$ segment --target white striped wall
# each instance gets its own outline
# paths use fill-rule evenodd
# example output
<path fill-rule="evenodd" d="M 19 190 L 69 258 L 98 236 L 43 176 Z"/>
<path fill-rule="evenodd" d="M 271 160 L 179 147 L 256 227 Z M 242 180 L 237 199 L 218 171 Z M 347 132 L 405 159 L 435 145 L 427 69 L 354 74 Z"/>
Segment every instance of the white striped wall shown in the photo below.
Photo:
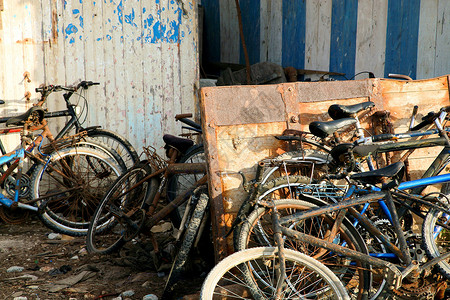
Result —
<path fill-rule="evenodd" d="M 390 70 L 393 55 L 402 74 L 408 73 L 417 79 L 432 78 L 450 73 L 450 14 L 450 1 L 446 0 L 357 0 L 357 8 L 356 50 L 354 56 L 354 74 L 364 71 L 371 71 L 378 77 L 384 77 Z M 259 47 L 259 61 L 271 61 L 286 66 L 282 58 L 283 52 L 294 52 L 304 56 L 304 63 L 301 68 L 313 70 L 330 71 L 330 62 L 335 54 L 331 52 L 332 34 L 333 2 L 338 5 L 356 0 L 312 0 L 298 1 L 299 6 L 305 1 L 305 20 L 304 51 L 300 52 L 296 47 L 290 47 L 283 49 L 283 33 L 287 30 L 282 26 L 285 19 L 283 15 L 283 4 L 289 2 L 280 0 L 259 0 L 250 2 L 260 13 L 259 19 L 243 26 L 259 26 L 260 36 L 258 45 L 247 44 L 248 48 Z M 220 8 L 220 45 L 217 44 L 221 62 L 243 63 L 239 45 L 240 41 L 238 23 L 235 11 L 235 0 L 202 0 L 202 4 L 206 4 L 205 14 L 213 3 L 218 1 Z M 417 42 L 412 46 L 397 47 L 395 38 L 390 40 L 387 34 L 399 25 L 389 25 L 392 20 L 399 21 L 394 14 L 400 9 L 406 12 L 415 5 L 414 15 L 418 10 L 417 17 L 407 19 L 402 25 L 401 34 L 407 35 L 406 29 L 418 24 Z M 410 70 L 402 64 L 414 64 L 414 70 Z M 248 5 L 249 0 L 240 0 L 241 6 Z M 386 62 L 387 50 L 391 56 L 390 61 Z M 355 78 L 364 78 L 368 75 L 362 75 Z M 409 38 L 405 38 L 402 43 L 407 42 Z M 414 51 L 405 53 L 405 49 Z M 247 13 L 242 11 L 243 16 Z"/>

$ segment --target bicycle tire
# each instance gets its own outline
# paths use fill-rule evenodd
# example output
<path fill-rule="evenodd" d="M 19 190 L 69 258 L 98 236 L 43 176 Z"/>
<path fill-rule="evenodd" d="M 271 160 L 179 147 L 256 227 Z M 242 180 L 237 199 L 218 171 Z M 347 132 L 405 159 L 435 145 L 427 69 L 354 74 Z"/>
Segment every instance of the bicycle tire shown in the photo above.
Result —
<path fill-rule="evenodd" d="M 276 277 L 276 269 L 278 258 L 278 249 L 271 247 L 260 247 L 248 249 L 234 253 L 217 264 L 211 271 L 206 278 L 201 289 L 200 299 L 209 300 L 219 298 L 220 296 L 232 298 L 247 299 L 274 299 L 274 294 L 273 292 L 276 288 L 276 282 L 272 279 Z M 291 299 L 293 295 L 296 298 L 303 299 L 302 295 L 298 295 L 304 289 L 307 293 L 304 298 L 310 299 L 307 295 L 311 296 L 316 295 L 316 299 L 350 299 L 344 287 L 335 274 L 322 264 L 316 260 L 304 254 L 287 249 L 285 249 L 286 268 L 287 282 L 282 295 L 281 299 Z M 308 286 L 313 280 L 317 280 L 317 285 L 311 284 L 310 287 L 320 287 L 323 289 L 318 291 L 306 290 Z M 258 271 L 259 279 L 256 275 L 249 279 L 249 273 L 257 273 L 249 271 L 250 267 Z M 294 272 L 294 265 L 295 267 L 298 272 Z M 306 276 L 299 276 L 301 274 Z"/>
<path fill-rule="evenodd" d="M 93 138 L 87 138 L 87 139 L 79 141 L 75 146 L 87 147 L 95 149 L 100 151 L 114 159 L 116 162 L 121 168 L 126 170 L 127 168 L 125 161 L 122 158 L 113 148 L 97 139 Z"/>
<path fill-rule="evenodd" d="M 323 150 L 309 149 L 302 149 L 298 150 L 286 152 L 272 159 L 272 161 L 282 162 L 283 161 L 297 161 L 299 164 L 286 166 L 286 168 L 278 166 L 268 168 L 264 171 L 261 182 L 264 184 L 274 178 L 286 176 L 286 171 L 290 175 L 298 175 L 305 176 L 309 178 L 318 178 L 328 170 L 327 165 L 331 162 L 331 157 L 329 153 Z"/>
<path fill-rule="evenodd" d="M 316 189 L 316 185 L 310 183 L 310 179 L 304 176 L 296 175 L 288 175 L 290 176 L 276 177 L 263 184 L 260 188 L 259 197 L 256 202 L 270 195 L 271 198 L 286 199 L 298 199 L 298 194 L 301 193 L 310 195 L 320 199 L 326 202 L 338 202 L 346 190 L 347 186 L 326 186 L 326 192 L 324 193 L 320 190 L 324 188 L 320 185 Z M 241 218 L 245 218 L 250 212 L 251 208 L 248 204 L 256 199 L 246 199 L 243 205 L 239 209 L 238 216 Z M 235 225 L 234 230 L 233 238 L 238 237 L 242 222 Z M 236 241 L 234 241 L 235 245 Z"/>
<path fill-rule="evenodd" d="M 122 136 L 112 131 L 104 129 L 96 128 L 87 130 L 88 137 L 98 139 L 103 143 L 111 147 L 121 157 L 125 164 L 127 169 L 131 168 L 135 163 L 139 162 L 139 156 L 135 149 L 129 141 Z"/>
<path fill-rule="evenodd" d="M 431 208 L 427 214 L 423 223 L 422 232 L 423 244 L 428 257 L 431 259 L 438 257 L 445 253 L 450 249 L 444 245 L 448 245 L 449 232 L 445 229 L 440 226 L 436 225 L 437 221 L 443 222 L 445 224 L 449 224 L 449 217 L 443 215 L 443 212 L 437 209 Z M 441 261 L 436 265 L 443 276 L 450 280 L 450 259 L 446 259 Z"/>
<path fill-rule="evenodd" d="M 163 294 L 162 299 L 169 297 L 173 292 L 175 288 L 187 259 L 193 243 L 195 238 L 197 235 L 200 224 L 204 216 L 206 209 L 208 205 L 209 199 L 208 195 L 203 191 L 199 196 L 196 204 L 184 233 L 181 246 L 172 264 L 172 267 L 167 279 Z"/>
<path fill-rule="evenodd" d="M 284 237 L 285 248 L 296 250 L 309 255 L 319 260 L 328 267 L 345 283 L 351 297 L 355 299 L 359 296 L 369 293 L 371 288 L 371 274 L 364 270 L 369 266 L 350 260 L 346 260 L 337 255 L 330 255 L 328 252 L 304 243 Z M 238 251 L 250 248 L 264 246 L 269 247 L 274 246 L 271 214 L 272 210 L 265 207 L 256 207 L 243 224 L 240 230 L 236 250 Z M 332 226 L 333 219 L 328 216 L 324 216 L 296 223 L 288 226 L 325 240 L 326 231 Z M 334 242 L 341 244 L 345 242 L 350 248 L 367 254 L 367 249 L 362 239 L 355 237 L 357 230 L 351 231 L 352 226 L 349 221 L 344 219 L 339 232 L 336 236 Z M 273 201 L 278 211 L 282 216 L 294 214 L 300 210 L 307 210 L 317 207 L 318 205 L 310 202 L 294 199 L 278 199 Z M 355 263 L 359 265 L 356 267 L 350 266 Z M 363 269 L 359 268 L 364 265 Z"/>
<path fill-rule="evenodd" d="M 125 195 L 124 192 L 148 175 L 152 174 L 152 170 L 147 161 L 141 161 L 118 178 L 111 186 L 105 194 L 94 213 L 88 229 L 86 242 L 88 253 L 109 254 L 119 249 L 129 240 L 139 233 L 144 221 L 141 211 L 146 211 L 147 207 L 146 201 L 153 198 L 157 191 L 158 185 L 157 179 L 153 177 L 146 181 Z M 110 212 L 114 207 L 116 211 Z M 123 213 L 126 215 L 119 216 Z"/>
<path fill-rule="evenodd" d="M 44 206 L 38 215 L 39 219 L 48 227 L 56 232 L 72 236 L 81 236 L 86 235 L 90 219 L 101 198 L 111 184 L 125 171 L 110 157 L 95 149 L 84 147 L 75 146 L 56 151 L 51 154 L 48 162 L 39 164 L 32 175 L 32 194 L 34 199 L 41 199 L 35 203 L 40 207 Z"/>
<path fill-rule="evenodd" d="M 185 173 L 181 174 L 176 174 L 170 177 L 168 181 L 167 190 L 167 198 L 169 202 L 173 201 L 177 196 L 185 193 L 187 189 L 191 188 L 204 174 L 190 174 Z M 195 145 L 188 149 L 177 161 L 177 163 L 206 163 L 206 158 L 204 152 L 204 145 Z M 170 214 L 170 218 L 175 227 L 179 227 L 185 208 L 185 204 L 181 205 Z"/>

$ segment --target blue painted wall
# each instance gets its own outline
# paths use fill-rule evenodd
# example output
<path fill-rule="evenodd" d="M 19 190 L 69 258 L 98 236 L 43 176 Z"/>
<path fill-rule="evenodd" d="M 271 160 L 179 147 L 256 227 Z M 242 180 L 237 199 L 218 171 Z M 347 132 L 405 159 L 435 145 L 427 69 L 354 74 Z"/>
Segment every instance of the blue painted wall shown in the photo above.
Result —
<path fill-rule="evenodd" d="M 420 20 L 421 0 L 387 0 L 387 25 L 385 29 L 385 50 L 379 55 L 385 60 L 380 62 L 384 67 L 384 74 L 375 74 L 379 77 L 394 73 L 404 74 L 415 78 L 417 74 L 419 33 L 419 24 L 428 20 Z M 322 70 L 345 73 L 347 77 L 335 79 L 349 79 L 354 77 L 358 52 L 357 38 L 359 22 L 358 17 L 358 0 L 332 0 L 331 15 L 327 16 L 331 19 L 331 31 L 329 35 L 329 70 Z M 319 0 L 282 0 L 282 9 L 276 12 L 281 14 L 281 39 L 282 49 L 279 60 L 283 67 L 292 66 L 301 69 L 305 68 L 305 38 L 308 28 L 306 23 L 307 3 L 320 3 Z M 261 5 L 271 2 L 263 0 L 240 0 L 245 39 L 251 64 L 259 62 L 264 55 L 260 53 L 262 45 L 274 41 L 264 39 L 261 34 L 261 28 L 274 26 L 269 17 L 264 19 L 261 15 Z M 201 0 L 205 10 L 205 34 L 204 44 L 206 50 L 203 57 L 204 61 L 220 62 L 220 53 L 228 51 L 225 41 L 220 41 L 220 13 L 219 0 Z M 234 63 L 245 64 L 244 56 L 241 45 L 239 54 Z M 234 1 L 229 0 L 229 10 L 233 9 Z M 377 5 L 369 2 L 364 2 L 364 6 Z M 371 16 L 364 15 L 365 21 L 370 20 Z M 224 24 L 229 24 L 234 21 L 227 20 Z M 429 0 L 437 3 L 444 0 Z M 383 43 L 383 41 L 373 41 L 373 43 Z M 262 20 L 266 20 L 267 24 L 262 24 Z M 235 35 L 240 35 L 236 31 Z"/>

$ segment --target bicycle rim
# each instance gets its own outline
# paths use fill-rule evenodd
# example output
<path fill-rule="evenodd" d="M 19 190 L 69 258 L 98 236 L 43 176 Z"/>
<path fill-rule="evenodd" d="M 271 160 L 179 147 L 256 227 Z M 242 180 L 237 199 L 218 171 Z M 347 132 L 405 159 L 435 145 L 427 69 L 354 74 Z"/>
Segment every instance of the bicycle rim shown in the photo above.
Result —
<path fill-rule="evenodd" d="M 92 253 L 108 254 L 120 248 L 123 244 L 136 236 L 139 232 L 144 222 L 145 216 L 145 203 L 148 197 L 156 190 L 152 183 L 153 179 L 148 180 L 137 186 L 135 184 L 139 182 L 147 175 L 152 173 L 149 167 L 142 162 L 122 175 L 111 187 L 104 196 L 96 210 L 90 223 L 87 236 L 87 250 Z"/>
<path fill-rule="evenodd" d="M 266 247 L 248 249 L 234 253 L 219 263 L 209 274 L 203 284 L 200 299 L 274 299 L 279 276 L 279 261 L 277 248 Z M 299 252 L 285 249 L 286 275 L 283 281 L 282 299 L 349 299 L 344 288 L 337 277 L 321 263 Z"/>
<path fill-rule="evenodd" d="M 104 194 L 112 183 L 116 180 L 123 171 L 111 157 L 107 157 L 101 152 L 91 148 L 81 147 L 74 147 L 63 149 L 52 154 L 48 163 L 39 165 L 36 169 L 33 176 L 33 197 L 42 199 L 36 205 L 45 204 L 45 210 L 38 215 L 45 225 L 57 232 L 75 236 L 86 234 L 90 219 Z"/>

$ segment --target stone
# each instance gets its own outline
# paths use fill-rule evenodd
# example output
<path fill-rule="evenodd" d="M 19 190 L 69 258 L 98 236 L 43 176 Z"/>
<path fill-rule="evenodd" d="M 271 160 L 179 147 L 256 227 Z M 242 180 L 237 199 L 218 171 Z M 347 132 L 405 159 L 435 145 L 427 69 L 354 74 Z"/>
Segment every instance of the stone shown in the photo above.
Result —
<path fill-rule="evenodd" d="M 22 272 L 24 269 L 24 267 L 17 266 L 13 266 L 9 268 L 8 267 L 7 272 L 11 273 L 9 272 Z"/>

